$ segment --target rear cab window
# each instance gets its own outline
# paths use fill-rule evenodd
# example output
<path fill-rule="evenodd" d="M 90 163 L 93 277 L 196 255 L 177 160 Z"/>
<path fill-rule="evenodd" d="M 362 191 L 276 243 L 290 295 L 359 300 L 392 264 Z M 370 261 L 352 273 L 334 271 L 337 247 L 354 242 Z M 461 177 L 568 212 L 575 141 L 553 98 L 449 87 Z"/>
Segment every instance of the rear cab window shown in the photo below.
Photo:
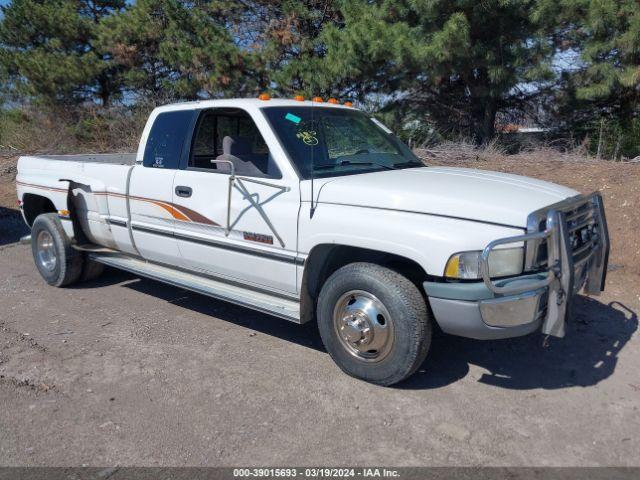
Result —
<path fill-rule="evenodd" d="M 180 110 L 160 113 L 156 118 L 149 133 L 144 152 L 143 163 L 144 167 L 167 169 L 178 169 L 183 155 L 188 153 L 194 121 L 198 113 L 196 110 Z"/>

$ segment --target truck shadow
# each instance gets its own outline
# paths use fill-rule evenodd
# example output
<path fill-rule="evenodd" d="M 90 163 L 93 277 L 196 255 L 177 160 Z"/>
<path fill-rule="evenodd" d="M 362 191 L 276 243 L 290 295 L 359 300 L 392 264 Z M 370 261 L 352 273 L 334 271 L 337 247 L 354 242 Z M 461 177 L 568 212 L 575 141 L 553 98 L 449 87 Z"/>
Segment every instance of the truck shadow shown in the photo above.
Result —
<path fill-rule="evenodd" d="M 444 334 L 436 328 L 429 355 L 416 374 L 393 388 L 403 389 L 437 389 L 454 383 L 469 375 L 472 365 L 485 370 L 476 381 L 501 388 L 522 390 L 533 389 L 557 389 L 578 386 L 587 387 L 598 383 L 612 375 L 617 363 L 617 356 L 638 328 L 638 314 L 617 301 L 605 304 L 584 295 L 575 298 L 573 318 L 564 339 L 548 338 L 548 346 L 543 344 L 544 337 L 538 333 L 519 338 L 491 341 L 480 341 Z M 127 273 L 108 269 L 104 276 L 94 281 L 81 284 L 75 288 L 92 288 L 120 283 L 125 287 L 147 295 L 151 295 L 187 309 L 310 348 L 317 351 L 325 352 L 315 322 L 298 325 L 285 320 L 150 280 L 139 278 Z"/>
<path fill-rule="evenodd" d="M 193 292 L 148 279 L 139 277 L 123 271 L 107 268 L 102 276 L 95 280 L 74 285 L 73 288 L 95 288 L 117 284 L 146 295 L 150 295 L 194 312 L 213 317 L 268 335 L 318 351 L 325 351 L 315 322 L 311 322 L 301 325 L 276 317 Z"/>
<path fill-rule="evenodd" d="M 0 246 L 2 246 L 17 242 L 24 236 L 29 234 L 29 229 L 23 220 L 20 211 L 16 209 L 12 209 L 4 207 L 0 207 Z"/>
<path fill-rule="evenodd" d="M 418 374 L 397 386 L 407 389 L 429 389 L 446 386 L 469 375 L 471 364 L 487 371 L 479 376 L 478 382 L 502 388 L 522 390 L 533 389 L 556 389 L 577 386 L 586 387 L 596 384 L 612 375 L 616 367 L 619 353 L 639 327 L 637 314 L 619 302 L 604 304 L 594 299 L 580 295 L 574 299 L 574 312 L 564 339 L 550 337 L 546 346 L 543 336 L 538 333 L 519 338 L 491 341 L 477 341 L 436 332 L 430 353 Z"/>

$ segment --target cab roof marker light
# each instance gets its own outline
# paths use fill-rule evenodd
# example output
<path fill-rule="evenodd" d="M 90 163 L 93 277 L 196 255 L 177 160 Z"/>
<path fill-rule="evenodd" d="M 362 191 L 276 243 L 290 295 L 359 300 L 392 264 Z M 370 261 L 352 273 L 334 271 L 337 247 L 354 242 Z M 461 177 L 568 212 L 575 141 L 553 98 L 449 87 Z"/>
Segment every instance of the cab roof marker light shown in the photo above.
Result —
<path fill-rule="evenodd" d="M 345 101 L 343 105 L 346 107 L 352 107 L 353 105 L 353 103 L 349 101 Z"/>
<path fill-rule="evenodd" d="M 263 101 L 267 101 L 271 99 L 270 95 L 266 93 L 261 93 L 258 98 Z"/>
<path fill-rule="evenodd" d="M 300 102 L 304 101 L 304 97 L 301 95 L 295 95 L 293 99 Z"/>
<path fill-rule="evenodd" d="M 322 103 L 325 101 L 321 98 L 323 97 L 315 96 L 317 97 L 313 97 L 312 102 Z"/>
<path fill-rule="evenodd" d="M 339 104 L 338 100 L 334 98 L 329 98 L 328 101 L 328 103 L 333 104 Z"/>

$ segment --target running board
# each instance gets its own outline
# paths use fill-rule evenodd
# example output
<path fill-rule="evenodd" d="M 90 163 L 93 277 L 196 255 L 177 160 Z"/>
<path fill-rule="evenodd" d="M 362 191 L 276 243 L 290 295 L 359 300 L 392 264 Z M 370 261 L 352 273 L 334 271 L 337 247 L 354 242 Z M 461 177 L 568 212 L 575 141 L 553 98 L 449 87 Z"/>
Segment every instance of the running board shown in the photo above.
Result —
<path fill-rule="evenodd" d="M 88 253 L 91 259 L 109 266 L 127 271 L 148 278 L 169 284 L 265 313 L 280 317 L 296 323 L 301 323 L 299 301 L 253 290 L 187 272 L 170 268 L 120 254 Z"/>

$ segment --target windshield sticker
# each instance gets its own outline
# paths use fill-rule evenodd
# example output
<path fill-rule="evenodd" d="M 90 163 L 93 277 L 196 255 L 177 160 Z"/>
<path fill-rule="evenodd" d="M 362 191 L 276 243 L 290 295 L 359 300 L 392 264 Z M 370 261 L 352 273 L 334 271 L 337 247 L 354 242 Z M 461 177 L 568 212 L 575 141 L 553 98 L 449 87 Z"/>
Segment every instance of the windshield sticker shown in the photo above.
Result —
<path fill-rule="evenodd" d="M 392 130 L 391 130 L 378 120 L 372 117 L 371 116 L 371 121 L 387 133 L 390 134 L 392 134 Z"/>
<path fill-rule="evenodd" d="M 296 124 L 298 124 L 300 123 L 302 119 L 299 117 L 291 113 L 287 113 L 285 117 L 285 119 L 292 122 Z"/>
<path fill-rule="evenodd" d="M 316 132 L 314 131 L 308 130 L 300 130 L 296 135 L 296 137 L 302 140 L 306 145 L 313 146 L 318 145 L 318 140 L 316 136 Z"/>

